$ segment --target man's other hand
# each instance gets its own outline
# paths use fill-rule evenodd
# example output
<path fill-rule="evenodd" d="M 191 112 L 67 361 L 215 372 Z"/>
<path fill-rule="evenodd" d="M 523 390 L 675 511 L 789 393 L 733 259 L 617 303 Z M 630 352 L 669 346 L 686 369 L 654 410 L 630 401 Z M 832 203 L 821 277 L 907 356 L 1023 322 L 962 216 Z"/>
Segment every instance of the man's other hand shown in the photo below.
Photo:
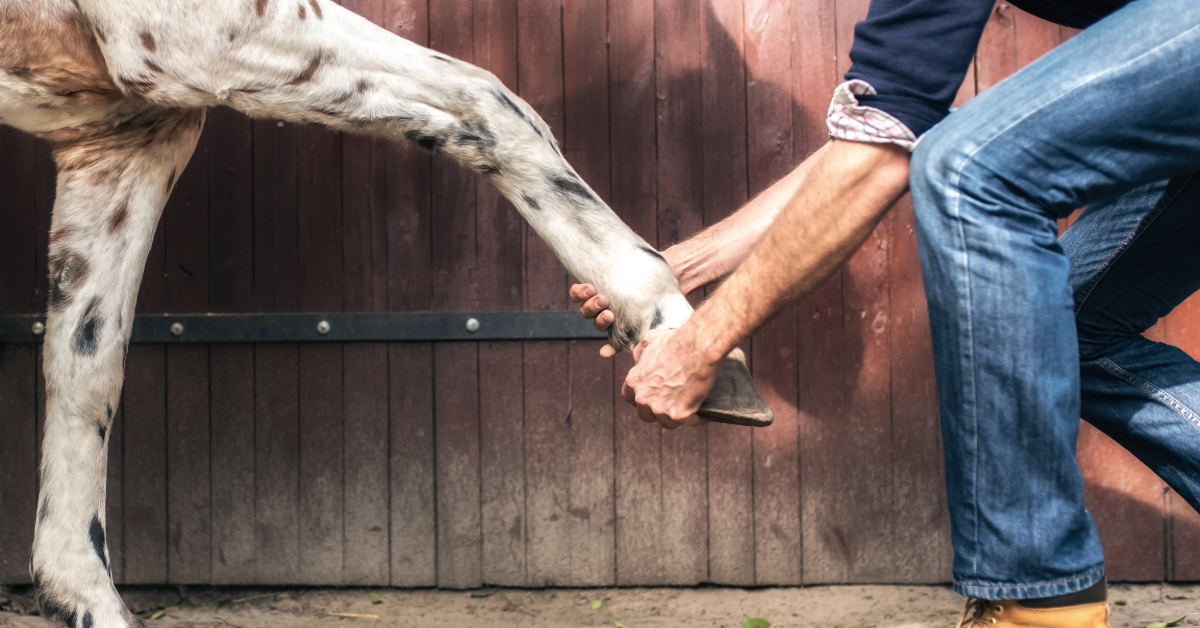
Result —
<path fill-rule="evenodd" d="M 606 333 L 615 320 L 615 315 L 608 309 L 609 303 L 608 297 L 598 293 L 597 289 L 591 284 L 574 284 L 570 290 L 571 300 L 576 303 L 581 303 L 580 312 L 583 317 L 593 320 L 594 328 Z M 600 351 L 601 356 L 607 358 L 614 356 L 618 351 L 609 344 L 605 344 Z"/>

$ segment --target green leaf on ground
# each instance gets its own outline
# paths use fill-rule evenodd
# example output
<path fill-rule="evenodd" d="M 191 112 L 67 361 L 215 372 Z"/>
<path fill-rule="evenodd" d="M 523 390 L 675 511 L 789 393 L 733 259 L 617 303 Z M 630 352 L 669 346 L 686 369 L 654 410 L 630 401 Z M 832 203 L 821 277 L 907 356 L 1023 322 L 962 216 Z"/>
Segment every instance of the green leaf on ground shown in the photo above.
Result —
<path fill-rule="evenodd" d="M 369 592 L 368 595 L 370 603 L 374 605 L 382 604 L 382 600 L 373 592 Z"/>
<path fill-rule="evenodd" d="M 619 621 L 614 621 L 615 628 L 627 628 L 623 623 Z"/>
<path fill-rule="evenodd" d="M 479 590 L 473 591 L 469 594 L 471 598 L 486 598 L 493 595 L 498 591 L 495 589 L 483 589 Z"/>
<path fill-rule="evenodd" d="M 1115 606 L 1126 606 L 1127 602 L 1126 600 L 1122 599 L 1118 599 L 1113 602 Z"/>
<path fill-rule="evenodd" d="M 602 600 L 595 600 L 590 603 L 591 610 L 597 610 L 601 608 L 603 604 Z"/>
<path fill-rule="evenodd" d="M 770 628 L 771 624 L 766 620 L 762 618 L 752 618 L 743 623 L 742 628 Z"/>
<path fill-rule="evenodd" d="M 1143 628 L 1172 628 L 1180 624 L 1188 616 L 1186 615 L 1175 620 L 1164 622 L 1153 622 L 1148 624 Z"/>
<path fill-rule="evenodd" d="M 160 619 L 165 616 L 165 610 L 161 610 L 156 612 L 151 616 L 151 620 L 156 620 Z"/>
<path fill-rule="evenodd" d="M 845 628 L 845 625 L 841 623 L 834 623 L 833 626 L 833 628 Z"/>

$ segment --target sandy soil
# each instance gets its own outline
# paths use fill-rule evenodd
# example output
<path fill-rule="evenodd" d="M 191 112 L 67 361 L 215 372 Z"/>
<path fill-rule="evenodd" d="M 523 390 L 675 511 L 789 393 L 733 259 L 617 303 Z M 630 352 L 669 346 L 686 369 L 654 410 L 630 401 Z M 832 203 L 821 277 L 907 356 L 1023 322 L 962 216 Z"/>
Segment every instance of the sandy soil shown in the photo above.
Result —
<path fill-rule="evenodd" d="M 148 622 L 152 628 L 304 628 L 320 626 L 455 628 L 497 627 L 548 628 L 624 627 L 631 628 L 740 628 L 748 618 L 763 617 L 776 627 L 835 628 L 952 628 L 962 608 L 962 600 L 946 587 L 878 586 L 825 586 L 798 588 L 773 588 L 752 590 L 718 587 L 615 589 L 496 590 L 487 597 L 472 597 L 471 592 L 434 590 L 344 589 L 273 590 L 244 588 L 130 588 L 123 591 L 130 608 L 147 618 L 164 609 L 163 617 Z M 1200 586 L 1151 585 L 1114 585 L 1110 592 L 1110 601 L 1125 600 L 1125 606 L 1113 605 L 1112 628 L 1141 628 L 1147 623 L 1189 616 L 1180 626 L 1200 626 Z M 0 591 L 0 628 L 46 628 L 44 620 L 27 615 L 32 608 L 24 590 Z M 372 605 L 369 593 L 374 593 L 381 602 Z M 358 618 L 331 614 L 378 616 Z"/>

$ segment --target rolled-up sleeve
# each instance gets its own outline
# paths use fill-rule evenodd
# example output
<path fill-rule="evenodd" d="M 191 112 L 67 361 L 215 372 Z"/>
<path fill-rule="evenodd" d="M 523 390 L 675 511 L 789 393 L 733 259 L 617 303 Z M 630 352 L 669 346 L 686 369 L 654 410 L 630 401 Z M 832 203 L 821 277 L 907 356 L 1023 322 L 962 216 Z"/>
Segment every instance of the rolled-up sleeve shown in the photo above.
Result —
<path fill-rule="evenodd" d="M 968 69 L 993 6 L 993 0 L 872 0 L 867 19 L 856 25 L 854 42 L 850 54 L 852 66 L 845 76 L 847 83 L 842 88 L 853 89 L 854 107 L 861 111 L 876 112 L 875 121 L 895 120 L 904 126 L 915 140 L 946 116 Z M 830 109 L 830 127 L 835 136 L 833 116 L 837 95 Z M 868 139 L 862 141 L 889 141 Z"/>

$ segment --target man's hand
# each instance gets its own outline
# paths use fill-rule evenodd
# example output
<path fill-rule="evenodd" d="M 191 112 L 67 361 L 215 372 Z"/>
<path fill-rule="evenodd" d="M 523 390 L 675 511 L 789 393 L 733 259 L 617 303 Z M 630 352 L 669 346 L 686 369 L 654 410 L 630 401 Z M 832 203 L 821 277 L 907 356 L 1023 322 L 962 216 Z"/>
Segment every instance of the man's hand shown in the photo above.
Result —
<path fill-rule="evenodd" d="M 682 425 L 698 426 L 709 422 L 695 414 L 711 389 L 719 371 L 721 360 L 713 362 L 704 358 L 705 352 L 701 351 L 685 331 L 649 331 L 633 351 L 633 356 L 637 362 L 627 376 L 622 388 L 622 396 L 630 403 L 636 405 L 639 418 L 648 423 L 656 422 L 668 429 L 676 429 Z"/>
<path fill-rule="evenodd" d="M 574 284 L 569 292 L 573 302 L 582 304 L 579 309 L 583 317 L 593 320 L 594 327 L 599 331 L 606 332 L 615 320 L 615 316 L 609 309 L 609 300 L 605 295 L 599 294 L 597 290 L 592 284 Z M 613 357 L 618 351 L 609 344 L 605 344 L 600 351 L 601 356 L 607 358 Z"/>

